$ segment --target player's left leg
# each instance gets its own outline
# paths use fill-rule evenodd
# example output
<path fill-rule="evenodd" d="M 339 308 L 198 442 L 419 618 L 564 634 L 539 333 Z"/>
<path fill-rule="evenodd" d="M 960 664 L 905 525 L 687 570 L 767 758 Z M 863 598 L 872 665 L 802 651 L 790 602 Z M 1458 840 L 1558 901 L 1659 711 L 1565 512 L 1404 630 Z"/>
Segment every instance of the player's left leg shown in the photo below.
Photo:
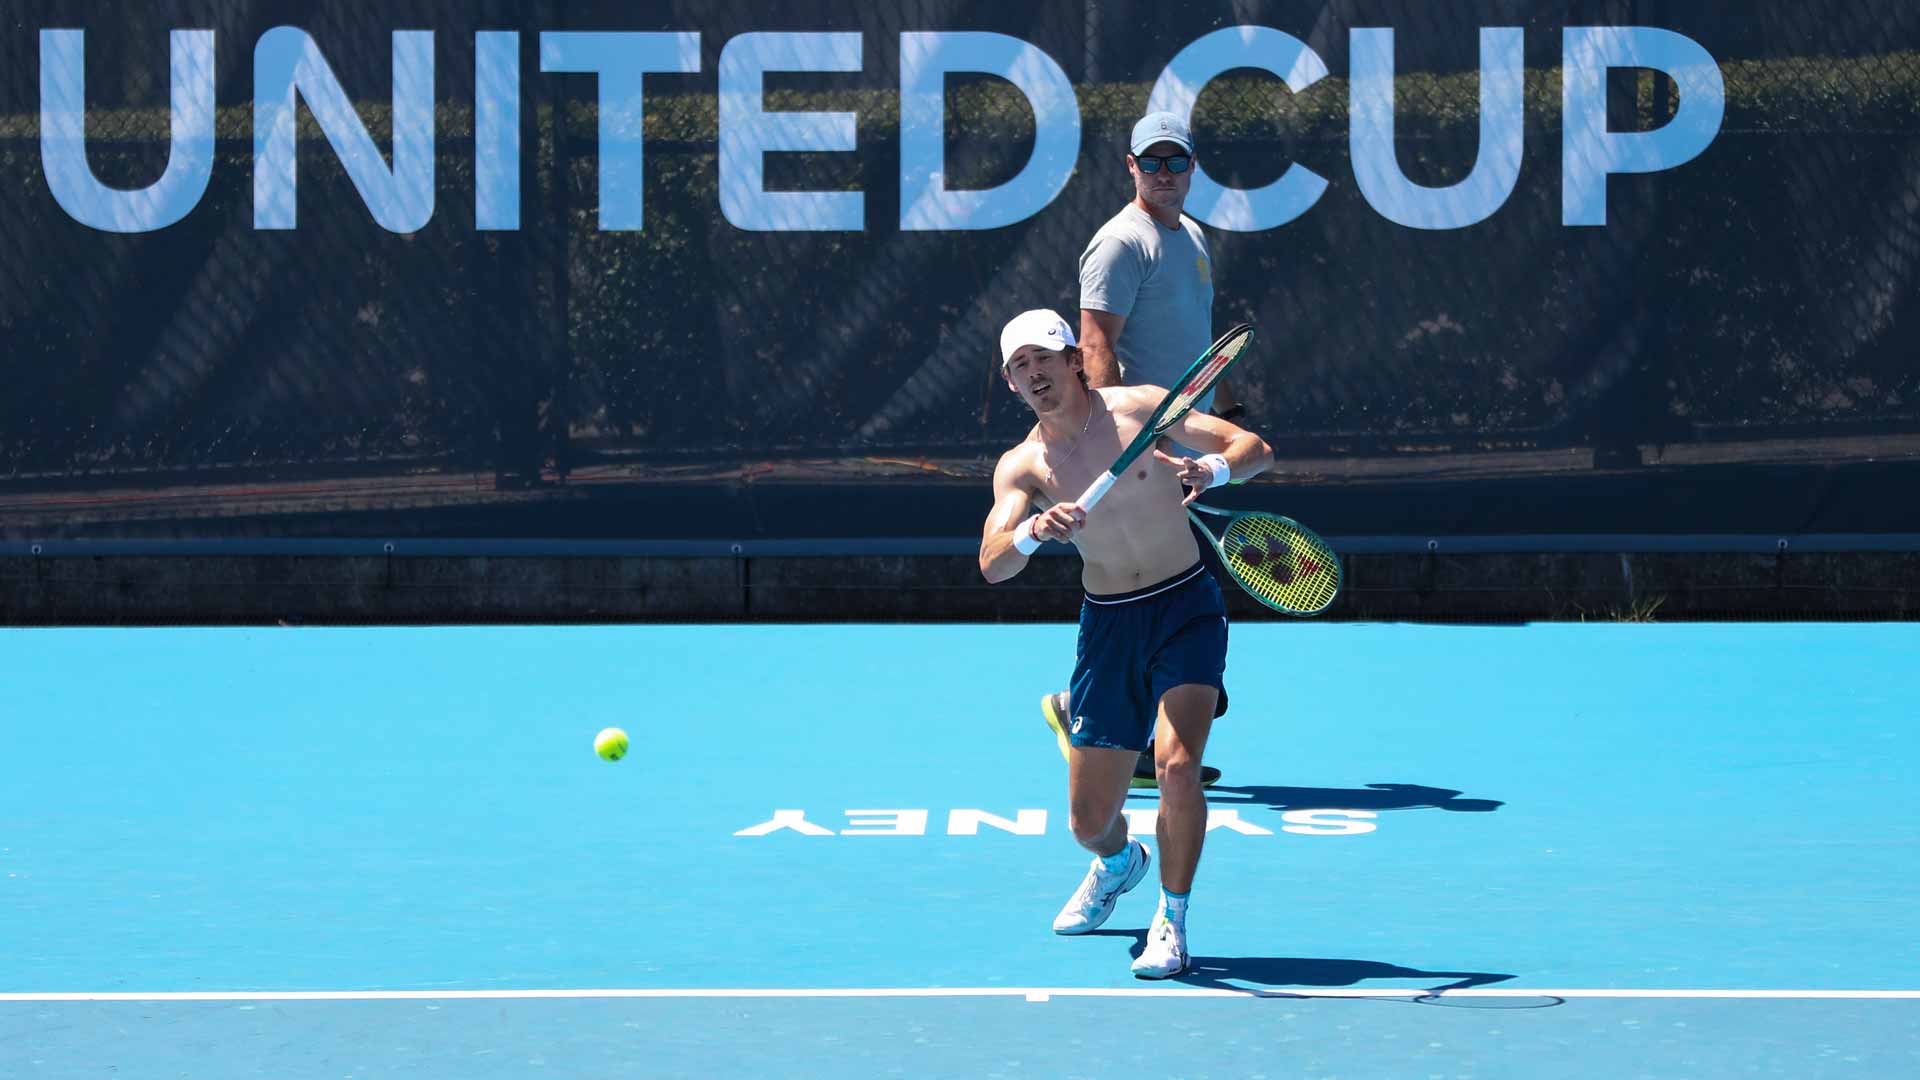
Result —
<path fill-rule="evenodd" d="M 1190 890 L 1200 857 L 1207 820 L 1207 804 L 1200 778 L 1201 760 L 1210 731 L 1220 691 L 1212 686 L 1189 684 L 1170 689 L 1162 698 L 1156 728 L 1155 765 L 1161 792 L 1157 831 L 1162 848 L 1162 883 L 1171 891 L 1184 894 Z"/>
<path fill-rule="evenodd" d="M 1149 929 L 1145 950 L 1131 968 L 1141 978 L 1166 978 L 1183 972 L 1189 964 L 1185 922 L 1186 908 L 1204 842 L 1208 809 L 1201 777 L 1201 760 L 1219 701 L 1220 689 L 1210 685 L 1186 684 L 1169 689 L 1161 699 L 1155 739 L 1155 763 L 1161 795 L 1156 830 L 1161 851 L 1162 902 Z"/>

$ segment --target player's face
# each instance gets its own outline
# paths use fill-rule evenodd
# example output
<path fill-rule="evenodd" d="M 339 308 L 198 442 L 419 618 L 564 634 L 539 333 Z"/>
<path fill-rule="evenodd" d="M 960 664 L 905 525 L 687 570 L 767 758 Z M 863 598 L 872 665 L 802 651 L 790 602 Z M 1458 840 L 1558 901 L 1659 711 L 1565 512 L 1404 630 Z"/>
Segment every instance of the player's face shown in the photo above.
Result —
<path fill-rule="evenodd" d="M 1193 173 L 1193 156 L 1178 144 L 1170 141 L 1162 141 L 1149 146 L 1139 157 L 1128 155 L 1128 167 L 1140 198 L 1151 205 L 1175 211 L 1181 209 L 1190 190 Z M 1165 163 L 1168 157 L 1188 159 L 1187 168 L 1177 173 Z M 1157 171 L 1147 172 L 1141 168 L 1140 157 L 1152 158 L 1158 166 Z"/>
<path fill-rule="evenodd" d="M 1005 374 L 1010 386 L 1037 414 L 1049 412 L 1060 407 L 1068 394 L 1082 391 L 1078 374 L 1081 364 L 1076 352 L 1050 350 L 1034 345 L 1026 345 L 1016 351 L 1007 364 Z"/>

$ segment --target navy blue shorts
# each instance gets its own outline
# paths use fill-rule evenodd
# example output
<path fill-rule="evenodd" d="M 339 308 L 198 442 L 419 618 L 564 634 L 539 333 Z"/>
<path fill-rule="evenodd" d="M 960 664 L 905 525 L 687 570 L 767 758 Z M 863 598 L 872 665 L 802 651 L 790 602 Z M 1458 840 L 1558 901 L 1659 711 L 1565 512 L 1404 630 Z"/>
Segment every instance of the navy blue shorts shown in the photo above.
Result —
<path fill-rule="evenodd" d="M 1143 750 L 1152 740 L 1160 699 L 1169 689 L 1186 684 L 1208 685 L 1221 690 L 1214 716 L 1224 715 L 1228 703 L 1223 681 L 1229 629 L 1220 586 L 1202 563 L 1160 583 L 1123 594 L 1086 597 L 1081 612 L 1076 664 L 1071 683 L 1070 741 L 1074 746 Z"/>

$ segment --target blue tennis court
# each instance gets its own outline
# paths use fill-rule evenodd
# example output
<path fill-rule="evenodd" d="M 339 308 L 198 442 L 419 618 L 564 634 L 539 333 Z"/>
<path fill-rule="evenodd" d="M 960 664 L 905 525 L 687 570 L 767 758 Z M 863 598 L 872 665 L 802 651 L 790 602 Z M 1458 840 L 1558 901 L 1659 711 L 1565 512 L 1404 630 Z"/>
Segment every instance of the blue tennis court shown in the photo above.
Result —
<path fill-rule="evenodd" d="M 1896 624 L 1539 625 L 1497 628 L 1266 622 L 1235 626 L 1227 679 L 1235 710 L 1218 724 L 1207 760 L 1223 769 L 1189 923 L 1195 970 L 1169 984 L 1134 981 L 1127 968 L 1156 903 L 1149 879 L 1096 935 L 1059 939 L 1047 925 L 1087 865 L 1066 829 L 1063 766 L 1035 705 L 1071 668 L 1073 626 L 673 626 L 598 628 L 19 630 L 0 633 L 7 721 L 0 794 L 0 1075 L 41 1077 L 921 1076 L 1896 1076 L 1920 1069 L 1920 982 L 1911 941 L 1920 823 L 1911 806 L 1920 630 Z M 594 757 L 593 733 L 612 724 L 633 734 L 633 753 L 615 765 Z M 1132 798 L 1135 832 L 1151 833 L 1152 792 Z"/>

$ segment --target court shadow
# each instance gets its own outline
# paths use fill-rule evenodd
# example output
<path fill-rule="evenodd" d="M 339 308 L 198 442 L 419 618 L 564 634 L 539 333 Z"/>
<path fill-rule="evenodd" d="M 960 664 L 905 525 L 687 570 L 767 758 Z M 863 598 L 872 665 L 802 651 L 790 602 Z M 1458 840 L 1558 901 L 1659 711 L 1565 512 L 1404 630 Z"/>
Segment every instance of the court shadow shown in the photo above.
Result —
<path fill-rule="evenodd" d="M 1310 809 L 1334 809 L 1376 811 L 1412 809 L 1437 809 L 1452 812 L 1492 812 L 1505 804 L 1498 800 L 1459 798 L 1463 793 L 1458 790 L 1407 784 L 1377 783 L 1360 788 L 1330 788 L 1218 784 L 1207 790 L 1208 803 L 1221 806 L 1264 806 L 1277 812 Z M 1158 793 L 1150 788 L 1129 792 L 1131 797 L 1157 799 Z"/>
<path fill-rule="evenodd" d="M 1505 973 L 1429 970 L 1376 961 L 1329 958 L 1268 957 L 1232 957 L 1192 955 L 1189 970 L 1169 981 L 1197 987 L 1233 990 L 1255 996 L 1312 997 L 1315 989 L 1347 988 L 1378 980 L 1419 983 L 1418 989 L 1408 989 L 1408 996 L 1463 990 L 1509 981 L 1517 976 Z M 1094 935 L 1133 939 L 1130 954 L 1136 957 L 1144 950 L 1147 930 L 1095 930 Z"/>
<path fill-rule="evenodd" d="M 1276 988 L 1322 988 L 1353 987 L 1372 980 L 1417 981 L 1425 993 L 1467 989 L 1512 980 L 1516 976 L 1504 973 L 1422 970 L 1378 961 L 1324 958 L 1249 957 L 1194 956 L 1189 971 L 1175 980 L 1189 985 L 1246 990 L 1261 987 Z M 1140 934 L 1140 948 L 1144 948 L 1144 932 Z"/>

